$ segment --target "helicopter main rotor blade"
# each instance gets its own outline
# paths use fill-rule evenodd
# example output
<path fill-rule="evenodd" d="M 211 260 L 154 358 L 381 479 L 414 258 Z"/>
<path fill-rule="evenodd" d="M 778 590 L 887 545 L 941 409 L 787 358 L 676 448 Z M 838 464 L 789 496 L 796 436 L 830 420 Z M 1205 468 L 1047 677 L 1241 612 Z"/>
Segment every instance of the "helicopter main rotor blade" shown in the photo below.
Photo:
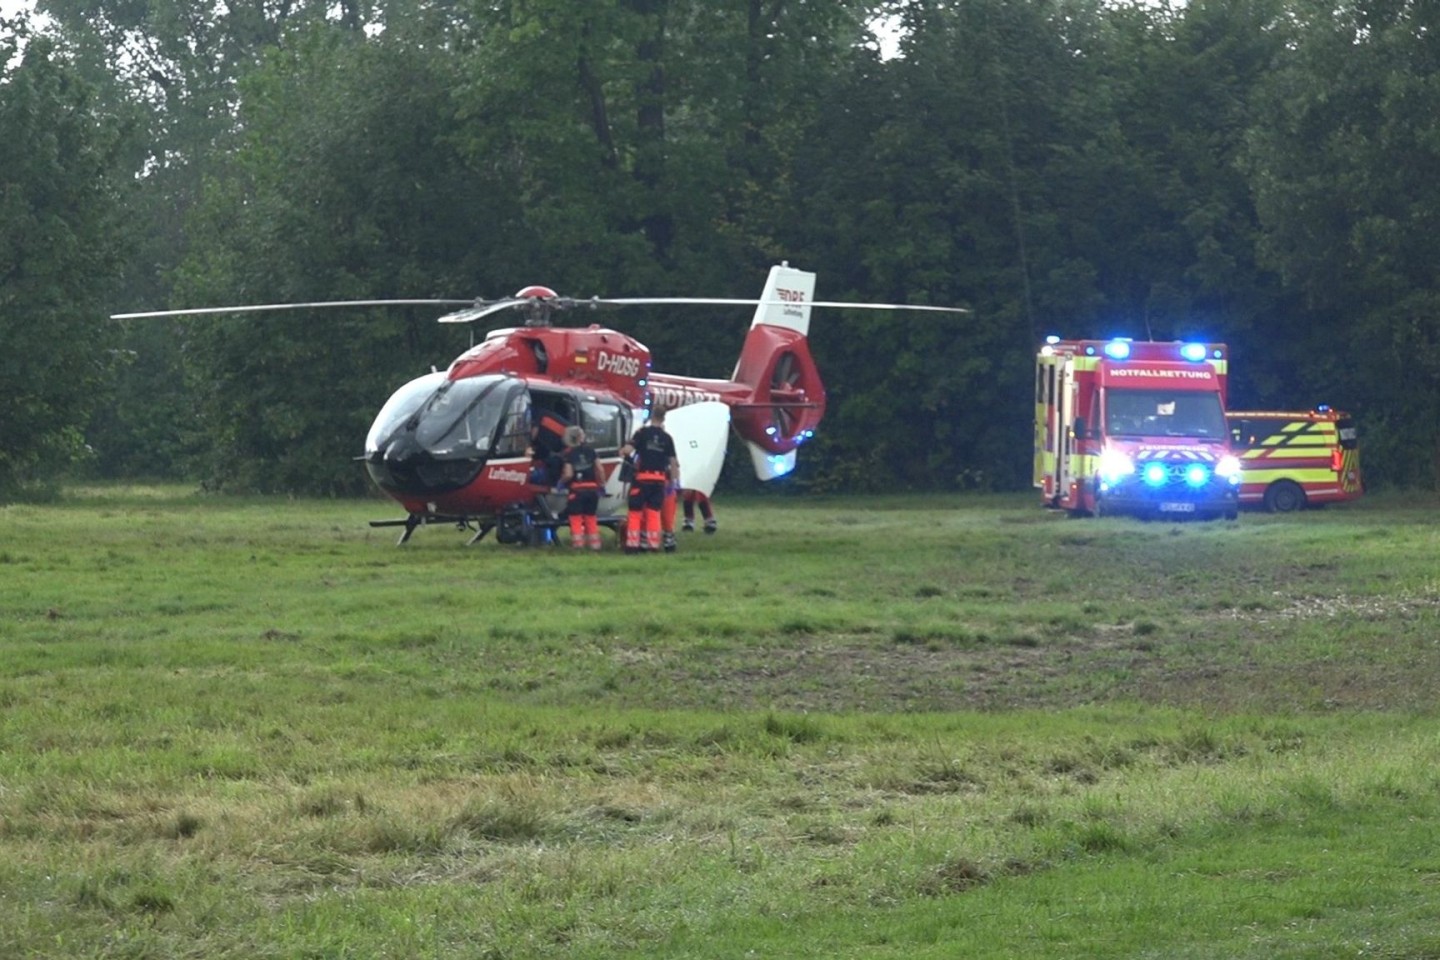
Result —
<path fill-rule="evenodd" d="M 854 309 L 896 310 L 902 311 L 908 310 L 957 313 L 968 313 L 972 312 L 969 308 L 908 304 L 884 304 L 857 302 L 833 301 L 814 301 L 807 305 L 813 307 L 820 307 Z"/>
<path fill-rule="evenodd" d="M 468 323 L 501 311 L 522 306 L 533 303 L 543 303 L 547 301 L 534 301 L 526 299 L 507 299 L 488 303 L 472 301 L 468 301 L 468 308 L 440 316 L 436 321 L 440 323 Z"/>
<path fill-rule="evenodd" d="M 657 305 L 670 304 L 755 306 L 760 305 L 773 305 L 892 310 L 912 310 L 959 313 L 971 313 L 968 308 L 907 304 L 884 304 L 838 301 L 812 301 L 807 303 L 802 301 L 708 298 L 668 297 L 664 298 L 634 298 L 579 300 L 574 302 L 576 306 L 596 305 L 601 306 Z"/>
<path fill-rule="evenodd" d="M 594 308 L 654 305 L 787 306 L 904 311 L 908 310 L 953 313 L 971 313 L 968 308 L 905 304 L 882 304 L 842 301 L 815 301 L 808 303 L 794 301 L 696 297 L 596 298 L 587 299 L 560 298 L 554 299 L 509 298 L 496 301 L 449 299 L 389 299 L 265 304 L 120 313 L 109 315 L 112 320 L 250 313 L 322 308 L 402 306 L 462 306 L 466 308 L 438 317 L 439 323 L 468 323 L 511 308 L 533 307 L 559 311 L 587 307 Z"/>
<path fill-rule="evenodd" d="M 692 297 L 660 297 L 658 298 L 599 298 L 577 301 L 577 306 L 591 305 L 604 306 L 663 305 L 667 304 L 682 305 L 719 305 L 752 306 L 767 302 L 753 299 L 702 298 Z"/>
<path fill-rule="evenodd" d="M 425 299 L 419 300 L 393 299 L 388 300 L 331 301 L 321 302 L 273 304 L 182 309 L 114 314 L 109 319 L 117 320 L 231 313 L 242 313 L 319 308 L 389 306 L 446 306 L 474 304 L 474 300 Z"/>

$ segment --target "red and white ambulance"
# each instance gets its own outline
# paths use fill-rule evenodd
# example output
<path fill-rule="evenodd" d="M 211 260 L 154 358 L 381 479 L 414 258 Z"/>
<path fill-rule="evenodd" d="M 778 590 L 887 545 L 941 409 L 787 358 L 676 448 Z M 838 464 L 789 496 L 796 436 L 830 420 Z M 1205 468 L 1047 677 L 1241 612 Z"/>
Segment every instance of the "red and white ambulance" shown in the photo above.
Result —
<path fill-rule="evenodd" d="M 1224 343 L 1146 342 L 1125 339 L 1067 341 L 1052 337 L 1039 350 L 1036 367 L 1034 481 L 1046 505 L 1079 516 L 1114 514 L 1184 518 L 1236 518 L 1241 480 L 1240 460 L 1232 453 L 1225 414 L 1228 350 Z"/>

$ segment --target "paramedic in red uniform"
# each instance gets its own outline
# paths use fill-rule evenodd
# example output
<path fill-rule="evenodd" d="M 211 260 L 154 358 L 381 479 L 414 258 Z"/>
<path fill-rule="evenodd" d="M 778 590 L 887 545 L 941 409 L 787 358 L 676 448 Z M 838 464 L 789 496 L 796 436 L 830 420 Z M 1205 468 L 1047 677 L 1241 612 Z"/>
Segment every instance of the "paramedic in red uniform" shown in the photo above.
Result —
<path fill-rule="evenodd" d="M 561 482 L 568 490 L 568 515 L 572 548 L 581 549 L 601 550 L 601 544 L 597 516 L 600 484 L 599 461 L 595 449 L 587 443 L 583 428 L 571 425 L 565 432 L 566 448 L 562 455 L 563 459 Z"/>
<path fill-rule="evenodd" d="M 683 531 L 693 531 L 694 527 L 695 510 L 697 505 L 704 522 L 703 527 L 705 534 L 716 533 L 717 525 L 710 499 L 707 495 L 698 490 L 687 489 L 682 491 L 683 503 Z"/>
<path fill-rule="evenodd" d="M 673 439 L 664 428 L 665 412 L 657 409 L 651 412 L 650 423 L 636 431 L 629 444 L 622 448 L 622 456 L 633 456 L 635 463 L 634 479 L 629 491 L 629 513 L 627 519 L 625 550 L 632 553 L 644 549 L 659 551 L 662 544 L 662 514 L 668 485 L 679 483 L 679 466 Z"/>
<path fill-rule="evenodd" d="M 675 523 L 680 492 L 677 482 L 671 481 L 666 486 L 665 497 L 661 513 L 662 540 L 664 552 L 674 552 L 678 544 L 675 534 Z"/>

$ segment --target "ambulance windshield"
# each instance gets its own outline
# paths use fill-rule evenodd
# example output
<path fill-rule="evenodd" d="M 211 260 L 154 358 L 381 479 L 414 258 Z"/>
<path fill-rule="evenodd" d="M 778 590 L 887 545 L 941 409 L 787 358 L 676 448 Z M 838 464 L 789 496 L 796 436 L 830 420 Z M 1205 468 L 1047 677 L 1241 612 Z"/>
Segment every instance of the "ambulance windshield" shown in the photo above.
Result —
<path fill-rule="evenodd" d="M 1229 434 L 1218 393 L 1202 391 L 1119 390 L 1112 388 L 1106 392 L 1105 427 L 1107 435 L 1116 436 L 1182 437 L 1221 440 Z"/>

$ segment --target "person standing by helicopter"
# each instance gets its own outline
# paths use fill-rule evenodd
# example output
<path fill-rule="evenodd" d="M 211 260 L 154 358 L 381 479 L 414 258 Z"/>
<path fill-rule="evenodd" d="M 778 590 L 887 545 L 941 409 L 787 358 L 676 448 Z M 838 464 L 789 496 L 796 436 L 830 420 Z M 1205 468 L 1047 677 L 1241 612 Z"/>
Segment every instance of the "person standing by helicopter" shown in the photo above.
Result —
<path fill-rule="evenodd" d="M 666 484 L 664 503 L 661 512 L 662 546 L 665 552 L 674 552 L 678 545 L 675 533 L 675 524 L 678 504 L 681 492 L 677 481 L 671 481 Z"/>
<path fill-rule="evenodd" d="M 583 427 L 571 426 L 564 433 L 566 448 L 562 455 L 561 484 L 568 489 L 568 516 L 572 548 L 600 551 L 601 543 L 597 517 L 600 485 L 599 458 L 594 448 L 587 443 Z"/>
<path fill-rule="evenodd" d="M 682 491 L 683 503 L 683 531 L 694 531 L 695 513 L 697 506 L 703 520 L 703 529 L 706 534 L 714 534 L 718 528 L 710 498 L 704 493 L 698 490 L 688 489 Z"/>
<path fill-rule="evenodd" d="M 664 428 L 665 410 L 657 409 L 651 412 L 649 423 L 637 430 L 630 442 L 621 449 L 622 457 L 633 457 L 635 472 L 629 492 L 629 510 L 626 527 L 625 549 L 628 554 L 644 549 L 659 551 L 662 545 L 662 517 L 668 484 L 679 484 L 679 465 L 673 438 Z"/>

